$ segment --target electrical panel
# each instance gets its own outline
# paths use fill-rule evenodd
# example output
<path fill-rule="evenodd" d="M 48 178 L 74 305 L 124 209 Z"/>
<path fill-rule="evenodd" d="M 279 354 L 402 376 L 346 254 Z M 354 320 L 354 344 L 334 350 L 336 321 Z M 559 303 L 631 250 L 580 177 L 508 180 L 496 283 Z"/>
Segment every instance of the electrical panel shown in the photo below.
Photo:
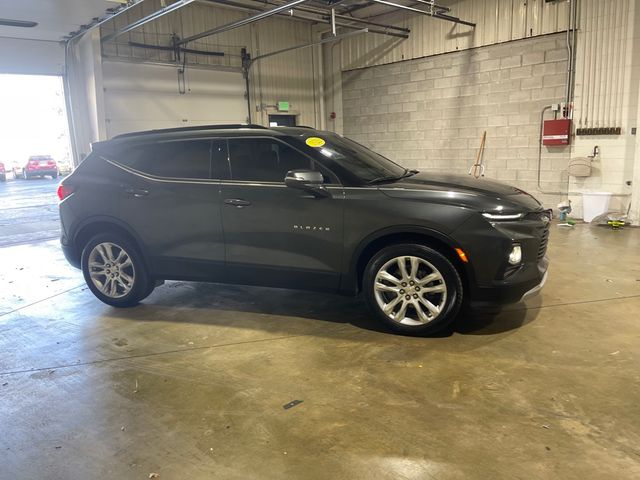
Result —
<path fill-rule="evenodd" d="M 562 146 L 569 145 L 570 141 L 571 125 L 571 119 L 562 118 L 564 119 L 548 120 L 544 121 L 542 143 L 546 146 Z"/>

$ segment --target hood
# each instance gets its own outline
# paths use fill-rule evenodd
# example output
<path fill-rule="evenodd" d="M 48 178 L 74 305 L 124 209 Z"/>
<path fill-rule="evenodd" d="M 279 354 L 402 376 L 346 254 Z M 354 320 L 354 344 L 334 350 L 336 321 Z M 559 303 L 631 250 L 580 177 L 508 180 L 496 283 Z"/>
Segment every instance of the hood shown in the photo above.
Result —
<path fill-rule="evenodd" d="M 380 190 L 390 197 L 424 197 L 432 201 L 440 201 L 441 203 L 456 204 L 487 211 L 499 211 L 518 210 L 533 211 L 541 209 L 541 204 L 531 195 L 513 186 L 496 181 L 483 178 L 477 179 L 470 176 L 449 174 L 442 174 L 422 172 L 389 184 L 381 185 Z"/>

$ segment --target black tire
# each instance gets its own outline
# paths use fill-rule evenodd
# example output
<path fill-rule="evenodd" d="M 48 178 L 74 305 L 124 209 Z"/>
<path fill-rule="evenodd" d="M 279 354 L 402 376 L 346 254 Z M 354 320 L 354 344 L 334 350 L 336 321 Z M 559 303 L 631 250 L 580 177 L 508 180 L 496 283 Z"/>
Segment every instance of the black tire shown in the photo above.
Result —
<path fill-rule="evenodd" d="M 6 176 L 7 175 L 4 174 L 0 175 L 0 181 L 1 181 L 5 182 L 6 180 Z"/>
<path fill-rule="evenodd" d="M 116 307 L 131 307 L 136 305 L 150 294 L 153 290 L 155 285 L 147 270 L 142 257 L 136 245 L 127 238 L 116 233 L 103 233 L 95 236 L 89 240 L 83 249 L 81 257 L 81 267 L 87 285 L 95 296 L 104 303 Z M 101 291 L 92 279 L 89 267 L 89 258 L 97 245 L 108 243 L 115 245 L 114 256 L 122 249 L 130 259 L 133 267 L 127 267 L 126 274 L 133 279 L 130 290 L 125 295 L 123 285 L 117 287 L 122 291 L 116 292 L 116 296 L 109 296 Z M 133 276 L 129 275 L 133 272 Z"/>
<path fill-rule="evenodd" d="M 57 179 L 58 175 L 59 174 L 55 173 L 52 175 L 52 179 L 55 179 L 53 180 Z"/>
<path fill-rule="evenodd" d="M 459 273 L 449 260 L 434 249 L 418 244 L 395 244 L 382 249 L 372 257 L 365 269 L 363 279 L 363 289 L 366 300 L 371 310 L 380 321 L 388 327 L 397 332 L 408 335 L 424 335 L 431 334 L 444 330 L 454 321 L 463 301 L 463 287 Z M 390 306 L 397 297 L 405 297 L 407 301 L 401 300 L 398 304 L 407 303 L 406 314 L 401 321 L 412 321 L 410 317 L 423 322 L 409 325 L 393 319 L 383 311 L 376 297 L 376 277 L 385 264 L 395 268 L 394 262 L 398 257 L 416 257 L 419 271 L 424 279 L 429 274 L 438 272 L 440 276 L 432 282 L 428 282 L 421 286 L 423 290 L 447 287 L 444 292 L 420 293 L 419 283 L 409 285 L 407 282 L 399 283 L 397 287 L 402 294 L 397 293 L 377 292 L 382 302 Z M 424 298 L 432 304 L 438 303 L 440 313 L 434 314 L 425 307 L 417 298 Z M 412 305 L 416 303 L 428 317 L 433 319 L 420 320 L 417 309 Z M 412 262 L 407 258 L 404 263 L 410 271 Z M 390 314 L 398 316 L 401 312 L 392 310 Z M 392 281 L 386 283 L 393 287 Z"/>

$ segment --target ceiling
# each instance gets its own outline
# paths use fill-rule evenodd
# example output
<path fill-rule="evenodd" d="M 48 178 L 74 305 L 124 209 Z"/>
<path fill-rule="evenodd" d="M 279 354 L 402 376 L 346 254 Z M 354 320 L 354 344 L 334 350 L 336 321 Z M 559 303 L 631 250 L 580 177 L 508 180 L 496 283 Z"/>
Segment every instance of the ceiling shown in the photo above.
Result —
<path fill-rule="evenodd" d="M 78 30 L 81 25 L 89 23 L 95 17 L 102 17 L 107 9 L 117 7 L 127 0 L 21 0 L 17 1 L 1 0 L 2 4 L 0 12 L 0 18 L 14 20 L 33 21 L 39 24 L 33 28 L 12 27 L 0 25 L 0 37 L 58 41 L 70 32 Z"/>

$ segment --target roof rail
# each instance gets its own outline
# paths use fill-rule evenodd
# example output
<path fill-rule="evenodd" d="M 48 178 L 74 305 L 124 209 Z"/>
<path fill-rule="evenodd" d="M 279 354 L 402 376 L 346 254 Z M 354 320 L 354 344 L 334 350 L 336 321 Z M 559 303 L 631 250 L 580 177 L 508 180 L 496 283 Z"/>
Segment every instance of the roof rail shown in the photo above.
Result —
<path fill-rule="evenodd" d="M 240 128 L 257 129 L 262 129 L 266 130 L 267 128 L 263 126 L 254 124 L 220 124 L 218 125 L 204 125 L 198 126 L 178 127 L 163 129 L 156 129 L 144 131 L 132 132 L 118 135 L 112 138 L 115 139 L 133 137 L 163 133 L 186 132 L 191 131 L 202 131 L 226 129 L 236 129 Z"/>

